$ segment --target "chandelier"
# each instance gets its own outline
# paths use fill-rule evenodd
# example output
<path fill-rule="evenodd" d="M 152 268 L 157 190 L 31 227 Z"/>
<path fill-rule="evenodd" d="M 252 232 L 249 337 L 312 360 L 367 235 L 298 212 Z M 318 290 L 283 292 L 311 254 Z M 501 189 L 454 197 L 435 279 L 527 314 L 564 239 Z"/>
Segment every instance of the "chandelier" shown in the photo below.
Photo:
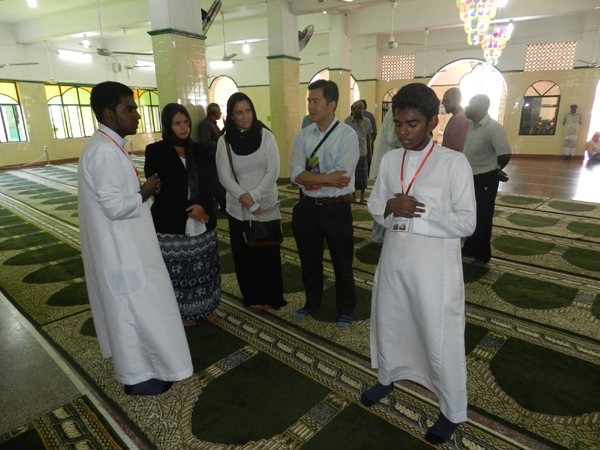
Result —
<path fill-rule="evenodd" d="M 495 17 L 499 0 L 455 0 L 460 13 L 460 18 L 464 23 L 464 28 L 467 35 L 467 41 L 469 45 L 476 45 L 481 44 L 489 27 L 490 20 Z"/>
<path fill-rule="evenodd" d="M 511 22 L 507 24 L 495 24 L 488 29 L 481 42 L 482 49 L 484 50 L 484 55 L 487 64 L 495 66 L 507 42 L 510 38 L 514 27 Z"/>

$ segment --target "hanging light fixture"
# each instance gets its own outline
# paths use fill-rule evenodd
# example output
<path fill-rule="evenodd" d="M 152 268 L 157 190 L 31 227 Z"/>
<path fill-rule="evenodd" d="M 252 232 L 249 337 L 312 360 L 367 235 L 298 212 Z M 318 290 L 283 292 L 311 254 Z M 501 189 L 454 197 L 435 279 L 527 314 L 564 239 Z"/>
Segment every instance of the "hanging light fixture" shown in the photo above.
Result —
<path fill-rule="evenodd" d="M 86 48 L 90 48 L 91 43 L 90 42 L 87 38 L 85 34 L 83 36 L 84 38 L 82 42 L 83 46 Z"/>
<path fill-rule="evenodd" d="M 250 48 L 247 42 L 246 40 L 243 46 L 243 50 L 242 48 L 244 54 L 249 54 L 250 50 Z"/>
<path fill-rule="evenodd" d="M 481 43 L 489 27 L 490 20 L 494 18 L 497 12 L 498 0 L 455 0 L 460 13 L 460 18 L 464 23 L 464 28 L 467 35 L 467 41 L 469 45 L 477 45 Z"/>
<path fill-rule="evenodd" d="M 495 66 L 507 42 L 511 37 L 514 27 L 512 23 L 506 24 L 495 24 L 489 28 L 482 40 L 481 44 L 487 64 Z"/>
<path fill-rule="evenodd" d="M 37 0 L 27 0 L 27 4 L 32 8 L 36 8 L 37 6 Z"/>

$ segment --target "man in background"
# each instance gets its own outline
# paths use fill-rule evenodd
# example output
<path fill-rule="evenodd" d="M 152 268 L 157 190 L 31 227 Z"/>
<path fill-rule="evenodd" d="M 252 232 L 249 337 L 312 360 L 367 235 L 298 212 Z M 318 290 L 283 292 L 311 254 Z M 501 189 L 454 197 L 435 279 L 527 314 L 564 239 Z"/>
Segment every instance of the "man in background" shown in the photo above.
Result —
<path fill-rule="evenodd" d="M 577 103 L 571 103 L 570 110 L 565 116 L 562 123 L 565 127 L 564 152 L 564 159 L 570 159 L 575 154 L 578 131 L 582 121 L 581 114 L 577 110 L 578 106 Z"/>
<path fill-rule="evenodd" d="M 588 154 L 590 160 L 600 161 L 600 133 L 596 132 L 590 141 L 586 143 L 586 150 Z"/>
<path fill-rule="evenodd" d="M 502 170 L 508 163 L 511 157 L 511 149 L 508 143 L 505 130 L 499 123 L 489 117 L 488 111 L 490 104 L 490 100 L 488 96 L 480 94 L 472 97 L 465 111 L 466 117 L 471 120 L 464 145 L 464 154 L 467 158 L 472 168 L 477 208 L 477 224 L 474 234 L 467 238 L 462 249 L 462 256 L 474 257 L 473 265 L 482 266 L 488 263 L 491 258 L 491 242 L 492 226 L 495 203 L 499 181 L 507 181 L 506 174 Z"/>
<path fill-rule="evenodd" d="M 218 141 L 221 135 L 221 131 L 217 123 L 221 116 L 220 106 L 215 103 L 210 103 L 207 107 L 207 115 L 203 121 L 199 124 L 200 143 L 207 149 L 211 156 L 210 160 L 214 165 L 213 169 L 216 174 L 216 152 Z M 221 210 L 225 211 L 226 207 L 226 190 L 219 184 L 217 188 L 215 198 Z"/>
<path fill-rule="evenodd" d="M 370 121 L 372 130 L 370 136 L 370 145 L 368 163 L 368 173 L 370 176 L 371 170 L 371 164 L 373 156 L 374 149 L 374 145 L 377 134 L 377 130 L 376 121 L 374 116 L 371 112 L 367 111 L 367 104 L 366 100 L 362 99 L 360 101 L 363 103 L 364 107 L 363 113 L 363 117 Z"/>
<path fill-rule="evenodd" d="M 442 102 L 446 112 L 453 114 L 445 128 L 443 135 L 443 140 L 441 145 L 445 147 L 459 152 L 463 152 L 464 144 L 470 121 L 466 116 L 464 110 L 461 105 L 462 95 L 459 88 L 449 88 L 444 94 Z"/>

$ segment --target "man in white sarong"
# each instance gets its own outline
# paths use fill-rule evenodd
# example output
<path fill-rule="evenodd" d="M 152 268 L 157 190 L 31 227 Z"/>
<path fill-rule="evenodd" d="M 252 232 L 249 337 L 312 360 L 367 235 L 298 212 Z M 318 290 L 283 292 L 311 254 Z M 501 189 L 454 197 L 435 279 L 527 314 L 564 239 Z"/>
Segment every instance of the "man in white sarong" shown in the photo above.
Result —
<path fill-rule="evenodd" d="M 571 103 L 570 110 L 564 117 L 563 121 L 565 137 L 564 140 L 564 159 L 570 159 L 575 153 L 579 127 L 582 122 L 581 114 L 577 110 L 578 106 L 577 103 Z"/>
<path fill-rule="evenodd" d="M 99 123 L 98 129 L 83 149 L 78 165 L 78 181 L 80 238 L 87 286 L 97 337 L 103 357 L 113 359 L 116 380 L 125 385 L 125 392 L 130 395 L 157 395 L 169 389 L 173 382 L 188 378 L 193 372 L 191 356 L 170 279 L 161 254 L 148 203 L 150 196 L 160 190 L 160 182 L 157 176 L 151 176 L 142 187 L 134 162 L 124 149 L 125 136 L 135 134 L 140 117 L 130 89 L 121 83 L 103 82 L 94 87 L 91 94 L 91 106 Z"/>
<path fill-rule="evenodd" d="M 370 334 L 372 367 L 378 369 L 378 384 L 363 393 L 361 401 L 366 406 L 374 405 L 391 392 L 396 380 L 410 380 L 423 385 L 438 396 L 440 407 L 440 418 L 428 431 L 424 439 L 435 444 L 447 442 L 460 423 L 467 420 L 466 362 L 464 338 L 465 320 L 465 303 L 460 238 L 471 234 L 475 230 L 476 206 L 471 167 L 463 154 L 434 144 L 430 136 L 438 121 L 439 100 L 432 89 L 423 84 L 415 83 L 402 87 L 393 99 L 395 130 L 405 150 L 393 151 L 384 156 L 379 174 L 367 206 L 373 218 L 387 229 L 373 287 Z"/>

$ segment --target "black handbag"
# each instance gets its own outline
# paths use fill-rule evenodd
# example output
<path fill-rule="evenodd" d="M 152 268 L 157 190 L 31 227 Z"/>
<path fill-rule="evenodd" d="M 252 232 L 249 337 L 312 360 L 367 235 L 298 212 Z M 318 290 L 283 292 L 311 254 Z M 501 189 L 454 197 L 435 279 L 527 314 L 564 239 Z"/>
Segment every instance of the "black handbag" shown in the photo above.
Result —
<path fill-rule="evenodd" d="M 243 235 L 247 246 L 273 246 L 280 245 L 283 241 L 283 236 L 281 228 L 281 220 L 279 219 L 263 222 L 255 220 L 243 220 Z"/>
<path fill-rule="evenodd" d="M 255 247 L 264 246 L 279 246 L 283 241 L 283 236 L 281 226 L 281 219 L 275 219 L 277 220 L 266 221 L 266 222 L 255 220 L 243 220 L 243 235 L 246 245 Z M 233 165 L 231 154 L 230 146 L 226 138 L 225 140 L 228 156 L 233 175 L 235 180 L 239 184 Z"/>

